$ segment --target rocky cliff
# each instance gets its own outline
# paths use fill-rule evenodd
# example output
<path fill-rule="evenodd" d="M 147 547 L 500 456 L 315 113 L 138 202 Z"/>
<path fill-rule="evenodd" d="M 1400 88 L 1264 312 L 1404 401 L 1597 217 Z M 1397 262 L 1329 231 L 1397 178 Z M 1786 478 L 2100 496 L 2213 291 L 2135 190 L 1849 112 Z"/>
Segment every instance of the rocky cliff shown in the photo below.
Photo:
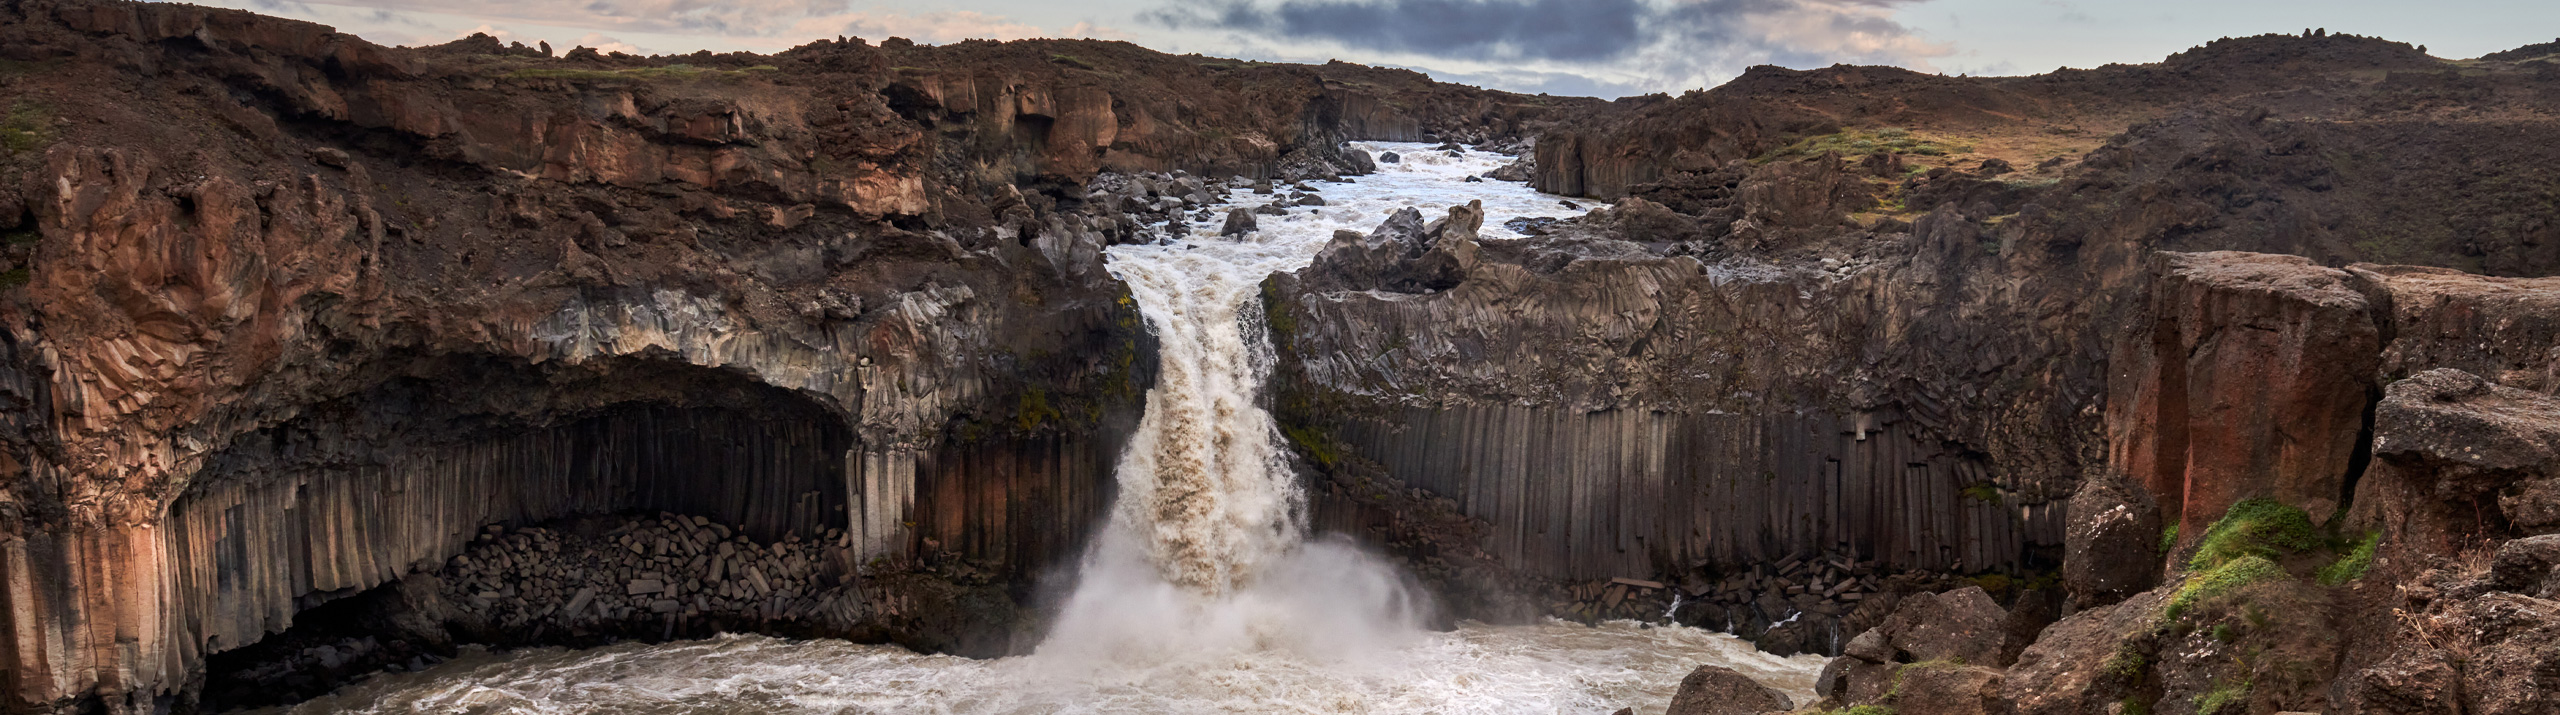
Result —
<path fill-rule="evenodd" d="M 821 42 L 778 54 L 637 58 L 582 50 L 560 56 L 479 36 L 429 48 L 384 48 L 318 25 L 177 4 L 17 0 L 0 5 L 0 232 L 7 236 L 0 341 L 0 593 L 0 682 L 11 708 L 146 707 L 192 700 L 206 659 L 292 627 L 305 609 L 411 575 L 487 579 L 497 572 L 443 566 L 495 525 L 519 529 L 577 516 L 668 511 L 717 523 L 735 539 L 828 541 L 840 568 L 966 558 L 1021 599 L 1032 574 L 1073 552 L 1108 500 L 1109 469 L 1152 374 L 1151 340 L 1099 260 L 1100 247 L 1153 235 L 1231 180 L 1358 172 L 1342 140 L 1433 136 L 1494 140 L 1536 131 L 1545 112 L 1579 103 L 1438 85 L 1410 72 L 1173 57 L 1109 42 Z M 1088 194 L 1097 175 L 1131 190 Z"/>
<path fill-rule="evenodd" d="M 1320 525 L 1367 535 L 1405 558 L 1465 615 L 1670 616 L 1744 633 L 1776 651 L 1846 653 L 1822 689 L 1837 704 L 1899 701 L 1915 711 L 2281 708 L 2451 702 L 2495 712 L 2534 693 L 2473 682 L 2533 662 L 2552 612 L 2537 535 L 2553 529 L 2547 396 L 2560 388 L 2560 293 L 2552 166 L 2560 76 L 2539 54 L 2450 64 L 2404 44 L 2325 33 L 2221 40 L 2157 63 L 2013 78 L 1945 78 L 1882 68 L 1758 69 L 1715 91 L 1601 103 L 1448 87 L 1400 70 L 1173 57 L 1114 42 L 821 42 L 774 55 L 560 56 L 479 36 L 430 48 L 383 48 L 320 26 L 194 6 L 86 0 L 0 0 L 0 634 L 0 684 L 11 710 L 135 709 L 260 694 L 279 657 L 348 672 L 464 641 L 569 642 L 753 628 L 1002 653 L 1037 572 L 1073 551 L 1106 504 L 1110 467 L 1152 377 L 1151 339 L 1099 258 L 1103 246 L 1158 237 L 1235 187 L 1360 173 L 1343 139 L 1442 139 L 1535 149 L 1510 175 L 1614 206 L 1488 240 L 1475 210 L 1402 215 L 1266 285 L 1284 427 L 1312 476 Z M 346 629 L 368 624 L 415 637 L 396 649 Z"/>
<path fill-rule="evenodd" d="M 1763 69 L 1707 93 L 1620 101 L 1539 139 L 1533 183 L 1550 191 L 1615 198 L 1615 206 L 1569 222 L 1516 226 L 1531 237 L 1496 241 L 1421 234 L 1401 257 L 1340 242 L 1308 270 L 1272 281 L 1268 307 L 1284 354 L 1284 418 L 1317 461 L 1373 463 L 1394 482 L 1447 497 L 1490 526 L 1490 548 L 1523 578 L 1659 582 L 1774 624 L 1802 611 L 1848 624 L 1841 640 L 1883 617 L 1837 599 L 1836 578 L 1783 578 L 1751 570 L 1792 557 L 2001 577 L 2003 603 L 2067 586 L 2082 608 L 2137 594 L 2161 577 L 2159 563 L 2071 572 L 2069 560 L 2192 546 L 2239 502 L 2270 498 L 2336 529 L 2373 461 L 2372 413 L 2390 381 L 2448 366 L 2547 391 L 2553 360 L 2547 280 L 2521 278 L 2560 269 L 2548 232 L 2550 163 L 2498 147 L 2560 128 L 2560 79 L 2546 62 L 2444 62 L 2402 43 L 2322 33 L 2218 41 L 2157 63 L 2013 78 L 1945 78 L 1877 68 Z M 1739 578 L 1774 601 L 1724 589 Z M 2063 513 L 2085 491 L 2092 514 Z"/>

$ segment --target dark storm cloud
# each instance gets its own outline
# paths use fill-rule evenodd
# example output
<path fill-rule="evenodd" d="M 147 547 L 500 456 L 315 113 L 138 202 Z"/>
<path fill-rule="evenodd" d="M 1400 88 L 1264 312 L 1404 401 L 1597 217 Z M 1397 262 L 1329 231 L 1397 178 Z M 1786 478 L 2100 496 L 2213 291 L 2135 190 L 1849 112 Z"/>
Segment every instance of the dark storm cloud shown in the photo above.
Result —
<path fill-rule="evenodd" d="M 1926 57 L 1945 53 L 1891 19 L 1893 8 L 1916 0 L 1213 0 L 1170 5 L 1143 15 L 1147 20 L 1173 29 L 1222 30 L 1249 37 L 1475 62 L 1537 62 L 1549 69 L 1584 67 L 1618 77 L 1646 76 L 1645 84 L 1664 88 L 1701 86 L 1755 63 L 1802 67 L 1847 62 L 1926 66 Z M 1611 91 L 1631 85 L 1595 80 L 1594 90 Z"/>
<path fill-rule="evenodd" d="M 1605 60 L 1622 57 L 1652 39 L 1645 22 L 1656 13 L 1641 0 L 1285 0 L 1270 8 L 1247 2 L 1229 2 L 1210 7 L 1169 8 L 1150 13 L 1149 18 L 1176 28 L 1214 28 L 1274 34 L 1288 39 L 1329 41 L 1355 48 L 1476 59 L 1513 57 L 1569 61 Z"/>

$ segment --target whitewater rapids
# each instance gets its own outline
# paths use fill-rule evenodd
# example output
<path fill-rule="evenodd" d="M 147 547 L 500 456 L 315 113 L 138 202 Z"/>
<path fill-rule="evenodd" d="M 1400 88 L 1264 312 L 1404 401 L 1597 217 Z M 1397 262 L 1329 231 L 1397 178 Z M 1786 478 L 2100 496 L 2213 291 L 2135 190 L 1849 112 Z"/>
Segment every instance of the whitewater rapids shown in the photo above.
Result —
<path fill-rule="evenodd" d="M 1287 470 L 1276 428 L 1257 402 L 1274 358 L 1259 313 L 1259 285 L 1267 274 L 1306 267 L 1337 230 L 1367 231 L 1408 205 L 1432 220 L 1473 199 L 1484 202 L 1483 239 L 1517 238 L 1503 223 L 1518 217 L 1567 217 L 1581 212 L 1514 182 L 1464 182 L 1511 159 L 1482 151 L 1453 156 L 1424 144 L 1366 143 L 1359 148 L 1403 157 L 1354 183 L 1321 185 L 1325 205 L 1260 218 L 1258 231 L 1240 238 L 1217 237 L 1224 215 L 1183 227 L 1177 241 L 1109 248 L 1106 266 L 1128 286 L 1161 345 L 1162 364 L 1143 419 L 1119 466 L 1119 500 L 1044 641 L 1031 655 L 990 660 L 916 654 L 897 647 L 739 636 L 666 644 L 472 653 L 422 672 L 384 675 L 291 709 L 301 713 L 762 713 L 1555 713 L 1662 712 L 1682 676 L 1701 663 L 1726 665 L 1809 703 L 1819 657 L 1775 658 L 1727 635 L 1689 628 L 1616 622 L 1590 627 L 1554 621 L 1528 626 L 1465 625 L 1446 633 L 1423 629 L 1430 605 L 1394 566 L 1345 542 L 1304 535 L 1304 496 Z M 1250 206 L 1277 198 L 1235 192 L 1231 206 Z"/>

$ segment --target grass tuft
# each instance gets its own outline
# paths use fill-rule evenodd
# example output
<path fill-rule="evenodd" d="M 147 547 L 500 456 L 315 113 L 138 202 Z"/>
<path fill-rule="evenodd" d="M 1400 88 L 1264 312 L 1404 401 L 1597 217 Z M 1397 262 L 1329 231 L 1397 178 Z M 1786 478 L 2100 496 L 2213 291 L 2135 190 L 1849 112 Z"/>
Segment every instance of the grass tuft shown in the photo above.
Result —
<path fill-rule="evenodd" d="M 2143 680 L 2149 671 L 2149 661 L 2132 641 L 2128 640 L 2119 644 L 2116 650 L 2102 665 L 2102 672 L 2126 684 L 2137 684 Z"/>
<path fill-rule="evenodd" d="M 2355 542 L 2354 546 L 2337 560 L 2319 570 L 2316 577 L 2323 586 L 2337 586 L 2360 578 L 2370 569 L 2381 534 L 2379 531 L 2371 531 Z"/>
<path fill-rule="evenodd" d="M 2180 533 L 2180 525 L 2173 522 L 2165 527 L 2158 547 L 2157 552 L 2165 556 L 2175 549 Z"/>
<path fill-rule="evenodd" d="M 2245 702 L 2252 690 L 2252 683 L 2246 679 L 2224 682 L 2197 699 L 2197 715 L 2219 715 L 2227 710 L 2237 711 L 2245 708 Z"/>
<path fill-rule="evenodd" d="M 2252 498 L 2235 503 L 2224 517 L 2209 527 L 2189 565 L 2194 569 L 2209 570 L 2245 557 L 2253 556 L 2270 559 L 2320 546 L 2321 541 L 2305 511 L 2267 498 Z"/>
<path fill-rule="evenodd" d="M 2288 577 L 2283 568 L 2267 557 L 2252 554 L 2242 556 L 2216 567 L 2191 574 L 2165 606 L 2163 614 L 2165 618 L 2176 619 L 2198 605 L 2210 602 L 2252 584 Z"/>

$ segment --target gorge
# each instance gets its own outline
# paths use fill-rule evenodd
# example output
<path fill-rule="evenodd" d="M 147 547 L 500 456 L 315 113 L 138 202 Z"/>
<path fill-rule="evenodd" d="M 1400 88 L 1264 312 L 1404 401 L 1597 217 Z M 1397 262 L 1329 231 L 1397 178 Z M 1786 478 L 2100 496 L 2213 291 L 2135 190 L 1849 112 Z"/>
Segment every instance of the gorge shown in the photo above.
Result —
<path fill-rule="evenodd" d="M 2549 712 L 2560 671 L 2560 155 L 2560 60 L 2536 49 L 2451 61 L 2404 43 L 2325 32 L 2217 40 L 2156 62 L 2017 77 L 1949 77 L 1881 67 L 1757 68 L 1716 89 L 1603 102 L 1446 85 L 1406 70 L 1180 57 L 1109 41 L 826 40 L 770 55 L 558 53 L 478 36 L 426 48 L 383 47 L 323 26 L 237 11 L 112 0 L 0 0 L 0 564 L 0 711 L 640 709 L 1015 712 L 1240 710 L 1692 712 L 1723 666 L 1784 709 L 1988 713 Z"/>

